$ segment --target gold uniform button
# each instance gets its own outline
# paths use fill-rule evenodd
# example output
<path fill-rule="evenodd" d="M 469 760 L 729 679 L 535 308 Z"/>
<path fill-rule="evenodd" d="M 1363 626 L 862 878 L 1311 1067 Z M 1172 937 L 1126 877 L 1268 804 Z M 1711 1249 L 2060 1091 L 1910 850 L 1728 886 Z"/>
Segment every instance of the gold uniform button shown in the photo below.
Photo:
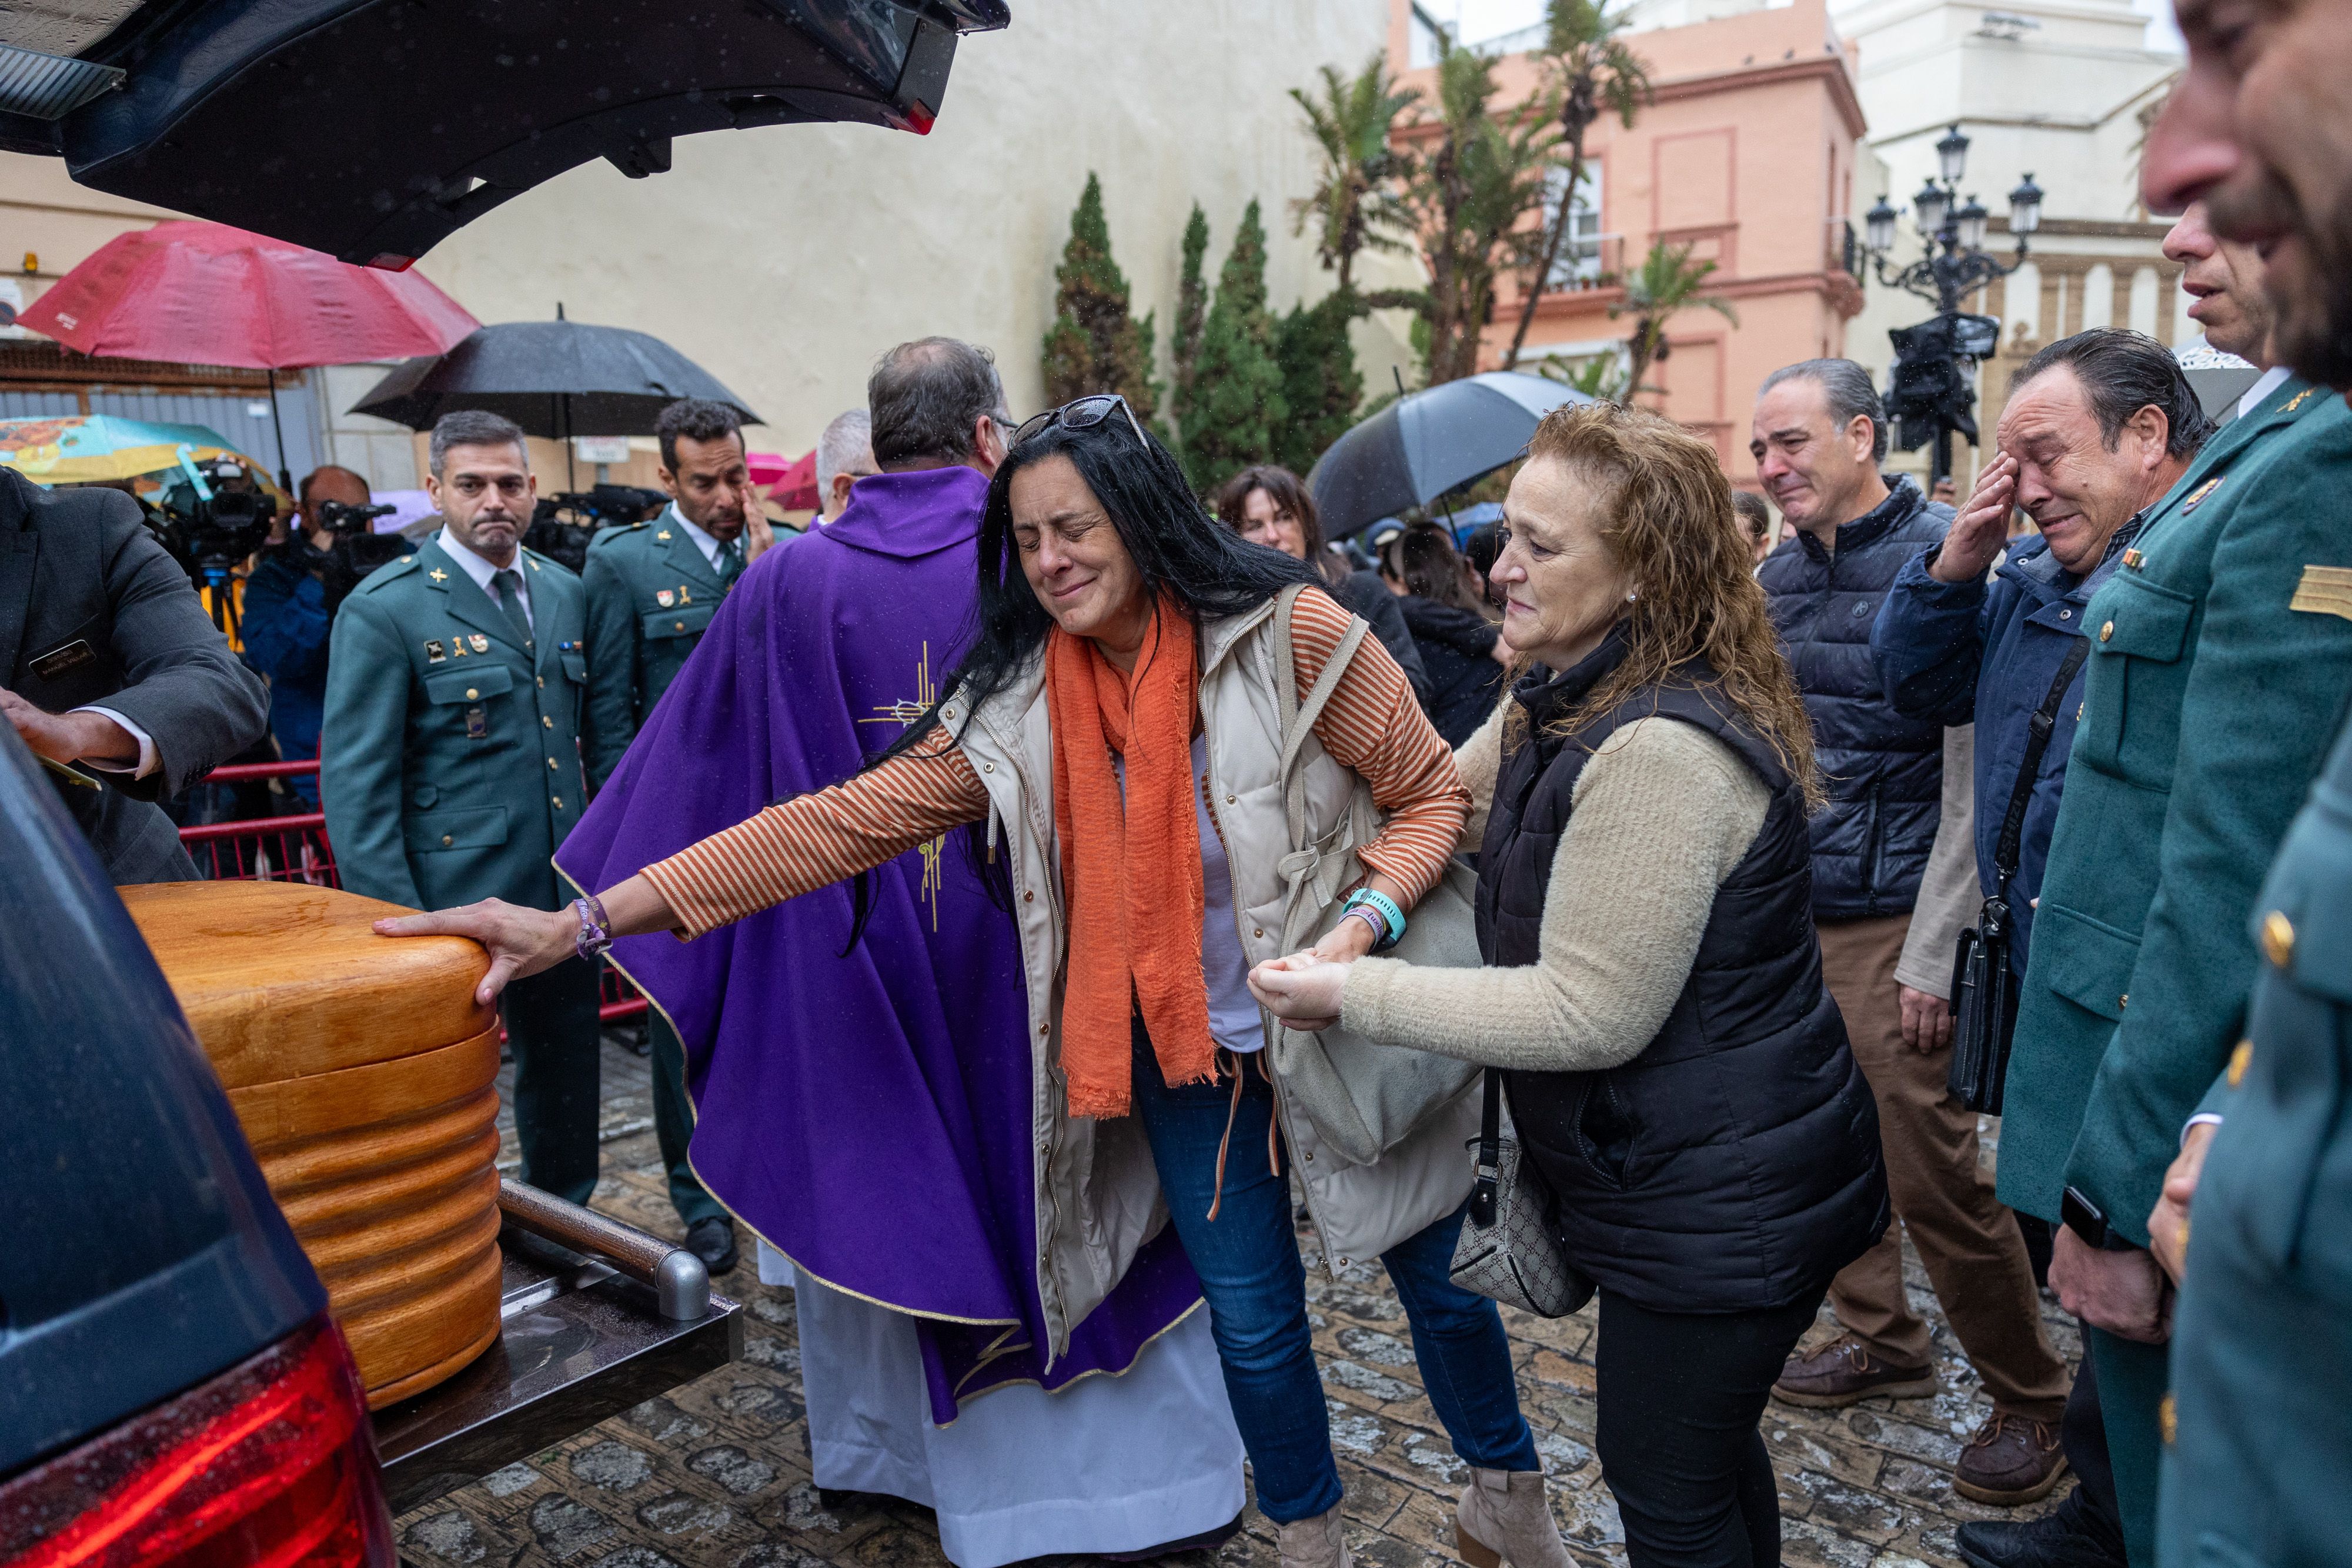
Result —
<path fill-rule="evenodd" d="M 453 847 L 454 840 L 452 835 L 444 834 L 441 841 L 444 847 Z"/>
<path fill-rule="evenodd" d="M 551 771 L 558 769 L 558 764 L 556 758 L 551 758 L 546 760 Z"/>
<path fill-rule="evenodd" d="M 2250 1039 L 2241 1040 L 2234 1049 L 2229 1061 L 2227 1071 L 2227 1083 L 2232 1090 L 2239 1086 L 2250 1064 L 2253 1048 Z"/>
<path fill-rule="evenodd" d="M 2115 622 L 2110 620 L 2104 623 L 2098 635 L 2101 643 L 2105 643 L 2111 640 L 2115 630 Z"/>
<path fill-rule="evenodd" d="M 2264 916 L 2261 927 L 2261 943 L 2265 956 L 2273 966 L 2283 969 L 2288 966 L 2292 958 L 2295 934 L 2291 922 L 2283 913 L 2274 910 Z"/>
<path fill-rule="evenodd" d="M 2119 995 L 2118 1003 L 2119 1010 L 2126 1009 L 2128 1004 L 2128 994 Z"/>
<path fill-rule="evenodd" d="M 551 800 L 554 808 L 559 810 L 563 810 L 563 801 L 560 796 L 551 797 Z"/>
<path fill-rule="evenodd" d="M 468 687 L 466 693 L 467 698 L 470 700 L 478 699 L 478 689 Z"/>
<path fill-rule="evenodd" d="M 542 722 L 543 727 L 552 730 L 552 721 L 551 716 L 542 716 Z"/>
<path fill-rule="evenodd" d="M 2168 1447 L 2176 1442 L 2178 1428 L 2178 1421 L 2175 1399 L 2171 1393 L 2168 1392 L 2160 1402 L 2158 1412 L 2159 1429 L 2162 1441 Z"/>
<path fill-rule="evenodd" d="M 537 677 L 537 685 L 543 690 L 545 684 L 543 676 L 541 677 Z"/>
<path fill-rule="evenodd" d="M 684 623 L 682 619 L 674 622 L 675 629 L 682 632 L 684 629 Z"/>

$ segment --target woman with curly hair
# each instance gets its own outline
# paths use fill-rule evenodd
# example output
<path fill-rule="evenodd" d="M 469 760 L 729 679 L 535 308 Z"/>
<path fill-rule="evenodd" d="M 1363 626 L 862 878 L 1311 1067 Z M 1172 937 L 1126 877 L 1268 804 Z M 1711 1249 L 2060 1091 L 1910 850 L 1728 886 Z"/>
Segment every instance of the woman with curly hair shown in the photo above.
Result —
<path fill-rule="evenodd" d="M 1776 1482 L 1758 1423 L 1783 1359 L 1815 1317 L 1832 1275 L 1877 1239 L 1889 1217 L 1874 1107 L 1823 982 L 1811 915 L 1808 810 L 1822 797 L 1804 711 L 1752 573 L 1752 550 L 1712 447 L 1648 412 L 1594 403 L 1547 415 L 1505 505 L 1508 538 L 1492 573 L 1518 677 L 1508 700 L 1456 756 L 1474 800 L 1465 842 L 1480 842 L 1479 936 L 1487 968 L 1443 970 L 1368 956 L 1343 963 L 1308 953 L 1258 966 L 1251 981 L 1263 1004 L 1300 1029 L 1339 1021 L 1367 1040 L 1454 1055 L 1502 1070 L 1522 1151 L 1521 1178 L 1548 1184 L 1567 1259 L 1598 1282 L 1597 1446 L 1635 1567 L 1744 1568 L 1780 1562 Z"/>

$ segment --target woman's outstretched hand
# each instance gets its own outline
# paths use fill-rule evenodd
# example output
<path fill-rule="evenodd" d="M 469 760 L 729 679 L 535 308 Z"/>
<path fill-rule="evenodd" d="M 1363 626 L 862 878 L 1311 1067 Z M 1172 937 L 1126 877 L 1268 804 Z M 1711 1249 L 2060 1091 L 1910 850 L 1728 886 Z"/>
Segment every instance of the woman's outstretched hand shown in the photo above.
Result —
<path fill-rule="evenodd" d="M 377 920 L 373 926 L 377 934 L 391 936 L 453 935 L 473 938 L 488 951 L 492 963 L 475 992 L 477 1002 L 487 1006 L 494 1001 L 510 981 L 540 973 L 575 955 L 580 919 L 569 906 L 555 912 L 536 910 L 492 899 L 458 908 Z"/>
<path fill-rule="evenodd" d="M 1318 1031 L 1338 1023 L 1347 970 L 1347 963 L 1331 961 L 1311 951 L 1270 960 L 1255 967 L 1247 979 L 1254 998 L 1288 1027 L 1302 1031 Z"/>

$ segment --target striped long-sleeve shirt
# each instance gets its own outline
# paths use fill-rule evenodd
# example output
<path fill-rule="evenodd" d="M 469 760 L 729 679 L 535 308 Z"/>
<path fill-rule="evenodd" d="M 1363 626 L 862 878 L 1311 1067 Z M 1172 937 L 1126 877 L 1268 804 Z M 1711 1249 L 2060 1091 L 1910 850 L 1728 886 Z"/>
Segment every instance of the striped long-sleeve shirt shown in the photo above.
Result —
<path fill-rule="evenodd" d="M 976 772 L 942 727 L 909 752 L 829 788 L 771 807 L 644 870 L 675 915 L 678 931 L 689 938 L 887 861 L 954 827 L 983 821 L 990 799 Z M 1385 831 L 1359 852 L 1365 865 L 1397 883 L 1408 907 L 1434 885 L 1460 837 L 1470 802 L 1451 753 L 1418 706 L 1407 678 L 1376 637 L 1364 638 L 1312 728 L 1329 756 L 1364 779 L 1377 805 L 1391 814 Z M 1292 625 L 1296 680 L 1302 694 L 1310 689 L 1350 623 L 1351 614 L 1318 590 L 1309 589 L 1296 602 Z"/>

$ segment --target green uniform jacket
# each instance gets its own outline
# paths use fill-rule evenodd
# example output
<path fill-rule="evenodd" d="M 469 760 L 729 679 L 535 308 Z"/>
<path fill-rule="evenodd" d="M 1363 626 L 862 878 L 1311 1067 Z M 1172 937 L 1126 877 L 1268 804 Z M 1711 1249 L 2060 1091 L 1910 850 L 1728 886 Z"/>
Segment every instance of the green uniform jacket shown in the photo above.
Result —
<path fill-rule="evenodd" d="M 666 513 L 653 521 L 599 530 L 593 538 L 581 578 L 587 594 L 588 700 L 593 740 L 587 754 L 589 779 L 601 789 L 646 719 L 699 642 L 724 594 L 719 576 L 692 538 Z"/>
<path fill-rule="evenodd" d="M 2346 1553 L 2346 1500 L 2352 1497 L 2352 1442 L 2345 1441 L 2345 1390 L 2352 1385 L 2352 1117 L 2345 1114 L 2352 1081 L 2352 728 L 2347 728 L 2281 849 L 2246 924 L 2261 950 L 2245 1044 L 2238 1048 L 2209 1105 L 2225 1117 L 2202 1166 L 2170 1355 L 2176 1418 L 2161 1425 L 2166 1442 L 2158 1542 L 2163 1567 L 2343 1563 Z"/>
<path fill-rule="evenodd" d="M 436 909 L 492 897 L 546 910 L 559 906 L 551 856 L 586 805 L 580 738 L 586 694 L 585 596 L 579 580 L 558 563 L 523 549 L 534 646 L 519 647 L 506 613 L 434 542 L 366 577 L 340 607 L 332 632 L 321 743 L 321 789 L 331 844 L 347 890 L 408 906 Z"/>
<path fill-rule="evenodd" d="M 2036 920 L 2006 1089 L 1998 1193 L 2010 1206 L 2055 1221 L 2065 1186 L 2080 1187 L 2122 1236 L 2139 1243 L 2182 1129 L 2241 1034 L 2254 958 L 2245 923 L 2263 874 L 2319 766 L 2352 677 L 2352 414 L 2337 395 L 2290 379 L 2254 411 L 2221 429 L 2148 517 L 2132 554 L 2084 609 L 2093 654 Z"/>

